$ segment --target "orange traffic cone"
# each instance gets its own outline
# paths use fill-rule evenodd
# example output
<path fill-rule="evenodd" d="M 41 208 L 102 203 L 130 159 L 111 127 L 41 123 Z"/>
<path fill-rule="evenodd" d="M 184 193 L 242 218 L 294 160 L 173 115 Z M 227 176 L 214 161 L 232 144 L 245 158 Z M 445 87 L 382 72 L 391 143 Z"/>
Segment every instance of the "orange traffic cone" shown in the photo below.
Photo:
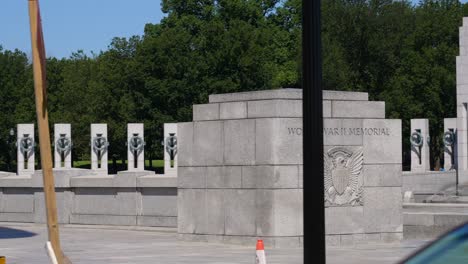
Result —
<path fill-rule="evenodd" d="M 257 240 L 256 251 L 256 264 L 266 264 L 266 258 L 264 248 L 263 240 Z"/>

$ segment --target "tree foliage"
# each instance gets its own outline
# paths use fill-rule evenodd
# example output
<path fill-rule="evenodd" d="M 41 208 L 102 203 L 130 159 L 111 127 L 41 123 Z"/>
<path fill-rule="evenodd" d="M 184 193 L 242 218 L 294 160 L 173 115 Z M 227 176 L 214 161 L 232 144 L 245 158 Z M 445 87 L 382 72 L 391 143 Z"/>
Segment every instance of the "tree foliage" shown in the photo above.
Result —
<path fill-rule="evenodd" d="M 90 154 L 89 140 L 91 123 L 107 123 L 109 128 L 110 158 L 126 159 L 126 123 L 144 122 L 148 153 L 151 158 L 162 157 L 161 143 L 163 123 L 191 121 L 192 104 L 206 103 L 209 94 L 290 87 L 301 87 L 301 0 L 163 0 L 161 6 L 166 15 L 159 24 L 146 24 L 143 35 L 129 38 L 114 38 L 106 51 L 89 55 L 78 51 L 63 59 L 47 58 L 47 75 L 51 123 L 72 123 L 75 159 L 88 159 Z M 458 31 L 463 15 L 468 15 L 468 5 L 455 0 L 424 0 L 415 5 L 408 1 L 374 0 L 322 0 L 323 89 L 363 91 L 370 93 L 370 99 L 386 101 L 387 118 L 402 118 L 405 135 L 409 135 L 409 119 L 414 118 L 429 118 L 434 142 L 431 146 L 434 153 L 440 153 L 443 118 L 455 116 L 455 58 L 458 53 Z M 20 51 L 3 50 L 0 45 L 0 146 L 5 148 L 9 129 L 19 122 L 35 122 L 33 87 L 31 63 L 26 54 Z M 0 164 L 7 159 L 7 151 L 0 153 Z M 433 156 L 433 164 L 437 165 L 440 156 Z M 405 149 L 409 147 L 405 139 Z"/>

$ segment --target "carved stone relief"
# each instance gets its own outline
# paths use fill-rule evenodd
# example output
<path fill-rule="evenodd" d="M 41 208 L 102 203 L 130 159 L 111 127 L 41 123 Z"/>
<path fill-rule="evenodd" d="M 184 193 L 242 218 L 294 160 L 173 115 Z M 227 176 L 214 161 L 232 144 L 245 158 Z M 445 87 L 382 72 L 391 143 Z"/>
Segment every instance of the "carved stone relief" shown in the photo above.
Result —
<path fill-rule="evenodd" d="M 363 155 L 363 151 L 362 147 L 347 148 L 345 147 L 334 147 L 324 153 L 325 199 L 325 205 L 330 206 L 362 206 L 362 194 L 363 190 L 362 185 Z"/>

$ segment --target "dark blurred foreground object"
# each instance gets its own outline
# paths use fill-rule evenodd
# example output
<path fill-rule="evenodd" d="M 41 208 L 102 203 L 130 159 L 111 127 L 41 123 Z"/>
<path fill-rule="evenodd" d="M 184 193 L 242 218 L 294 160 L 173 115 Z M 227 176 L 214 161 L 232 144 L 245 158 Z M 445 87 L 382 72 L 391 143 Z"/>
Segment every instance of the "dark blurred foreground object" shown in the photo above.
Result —
<path fill-rule="evenodd" d="M 303 204 L 304 218 L 303 222 L 304 242 L 304 263 L 309 263 L 326 264 L 325 233 L 324 183 L 323 137 L 322 80 L 321 41 L 321 0 L 316 0 L 310 1 L 302 0 L 302 12 L 303 16 L 302 25 L 302 33 L 303 39 L 302 46 L 303 96 Z"/>
<path fill-rule="evenodd" d="M 440 237 L 423 248 L 419 250 L 405 260 L 399 263 L 410 264 L 449 264 L 468 263 L 468 221 L 466 223 L 453 229 Z"/>

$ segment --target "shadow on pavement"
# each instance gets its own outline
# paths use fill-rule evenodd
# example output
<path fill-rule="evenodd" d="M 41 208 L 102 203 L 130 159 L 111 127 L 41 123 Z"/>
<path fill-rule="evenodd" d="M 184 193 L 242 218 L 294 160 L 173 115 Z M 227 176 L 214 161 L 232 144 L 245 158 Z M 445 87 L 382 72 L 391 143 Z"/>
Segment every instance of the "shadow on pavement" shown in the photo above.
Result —
<path fill-rule="evenodd" d="M 6 239 L 23 238 L 32 237 L 37 235 L 37 233 L 35 233 L 19 229 L 10 228 L 4 227 L 0 227 L 0 239 Z"/>

